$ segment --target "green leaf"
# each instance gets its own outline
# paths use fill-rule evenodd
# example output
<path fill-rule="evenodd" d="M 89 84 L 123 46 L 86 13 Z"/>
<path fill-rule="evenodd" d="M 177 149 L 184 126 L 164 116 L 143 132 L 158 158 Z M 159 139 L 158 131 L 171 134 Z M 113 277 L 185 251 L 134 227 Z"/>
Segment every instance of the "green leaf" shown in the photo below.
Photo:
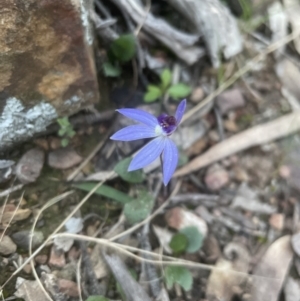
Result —
<path fill-rule="evenodd" d="M 108 299 L 102 296 L 89 296 L 87 300 L 86 298 L 86 301 L 110 301 L 110 299 Z"/>
<path fill-rule="evenodd" d="M 184 234 L 180 233 L 176 233 L 172 238 L 169 244 L 170 248 L 172 249 L 175 254 L 177 254 L 181 253 L 185 251 L 188 245 L 188 240 L 186 236 Z"/>
<path fill-rule="evenodd" d="M 146 191 L 142 191 L 137 199 L 136 199 L 129 203 L 125 204 L 124 209 L 123 211 L 126 218 L 129 222 L 133 224 L 139 222 L 143 220 L 151 213 L 154 203 L 154 199 L 152 195 Z"/>
<path fill-rule="evenodd" d="M 61 117 L 63 118 L 59 118 L 58 117 L 57 122 L 61 127 L 68 127 L 70 124 L 68 118 L 69 117 Z"/>
<path fill-rule="evenodd" d="M 69 142 L 70 141 L 66 138 L 63 138 L 61 141 L 61 146 L 64 147 L 68 146 Z"/>
<path fill-rule="evenodd" d="M 66 134 L 67 134 L 67 136 L 71 138 L 74 137 L 74 136 L 76 133 L 73 129 L 69 128 Z"/>
<path fill-rule="evenodd" d="M 109 63 L 108 61 L 103 63 L 103 72 L 106 77 L 117 77 L 121 75 L 121 68 L 119 66 L 115 65 L 113 65 L 110 61 Z"/>
<path fill-rule="evenodd" d="M 107 197 L 122 204 L 125 204 L 134 201 L 134 199 L 122 192 L 110 187 L 106 185 L 101 185 L 95 192 L 95 194 Z M 85 183 L 75 184 L 74 187 L 86 191 L 91 191 L 97 184 L 95 183 L 87 182 Z"/>
<path fill-rule="evenodd" d="M 143 173 L 142 169 L 130 172 L 128 172 L 128 168 L 130 163 L 132 159 L 131 157 L 127 158 L 126 158 L 118 163 L 117 164 L 114 169 L 117 174 L 124 180 L 130 183 L 140 183 L 144 181 L 145 177 L 144 173 Z"/>
<path fill-rule="evenodd" d="M 188 226 L 190 227 L 186 227 L 180 230 L 180 233 L 186 236 L 188 243 L 188 245 L 186 249 L 186 252 L 191 253 L 197 252 L 201 247 L 203 243 L 203 236 L 196 227 L 192 226 Z"/>
<path fill-rule="evenodd" d="M 170 289 L 173 287 L 174 283 L 178 283 L 185 291 L 187 291 L 191 290 L 193 282 L 193 280 L 192 276 L 190 272 L 187 268 L 178 266 L 168 266 L 165 270 L 165 277 L 167 288 Z"/>
<path fill-rule="evenodd" d="M 163 90 L 167 89 L 171 82 L 172 76 L 172 74 L 170 70 L 168 69 L 164 69 L 160 76 Z"/>
<path fill-rule="evenodd" d="M 183 98 L 187 96 L 191 93 L 191 88 L 187 85 L 183 83 L 179 83 L 174 85 L 173 85 L 169 88 L 167 92 L 171 97 L 175 99 L 179 99 Z"/>
<path fill-rule="evenodd" d="M 147 102 L 152 102 L 156 100 L 157 99 L 162 96 L 162 89 L 161 91 L 160 87 L 153 85 L 148 85 L 147 87 L 147 91 L 145 95 L 144 96 L 144 101 Z"/>
<path fill-rule="evenodd" d="M 58 135 L 61 137 L 65 135 L 67 130 L 66 128 L 60 128 L 58 132 Z"/>
<path fill-rule="evenodd" d="M 136 52 L 135 37 L 131 34 L 127 34 L 119 37 L 118 39 L 114 40 L 111 46 L 111 51 L 120 62 L 126 62 L 132 59 L 134 56 Z"/>

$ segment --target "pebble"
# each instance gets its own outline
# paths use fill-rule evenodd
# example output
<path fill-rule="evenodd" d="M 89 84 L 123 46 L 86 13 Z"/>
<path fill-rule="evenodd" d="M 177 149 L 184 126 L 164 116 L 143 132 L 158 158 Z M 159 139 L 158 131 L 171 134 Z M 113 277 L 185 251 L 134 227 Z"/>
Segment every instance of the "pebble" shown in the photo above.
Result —
<path fill-rule="evenodd" d="M 196 87 L 192 92 L 191 97 L 190 95 L 190 99 L 193 103 L 197 103 L 199 102 L 204 98 L 205 94 L 202 88 L 200 87 Z"/>
<path fill-rule="evenodd" d="M 53 267 L 61 268 L 65 266 L 66 265 L 66 261 L 64 251 L 60 250 L 59 250 L 53 245 L 51 249 L 51 251 L 49 261 L 49 265 Z"/>
<path fill-rule="evenodd" d="M 48 156 L 48 165 L 53 168 L 56 169 L 67 169 L 75 166 L 79 164 L 83 159 L 81 156 L 79 156 L 75 150 L 69 147 L 65 148 L 61 148 L 50 152 Z"/>
<path fill-rule="evenodd" d="M 12 234 L 12 238 L 15 243 L 20 247 L 27 250 L 29 247 L 29 239 L 31 235 L 31 231 L 27 230 L 22 230 L 24 231 L 15 232 L 17 233 Z M 41 245 L 44 240 L 44 236 L 42 232 L 38 231 L 36 231 L 33 233 L 32 242 L 32 248 L 34 248 L 40 245 Z"/>
<path fill-rule="evenodd" d="M 209 167 L 206 173 L 205 178 L 204 180 L 207 187 L 212 191 L 217 191 L 226 186 L 229 182 L 229 175 L 227 171 L 222 167 L 218 164 L 216 164 Z"/>
<path fill-rule="evenodd" d="M 35 182 L 36 180 L 39 176 L 41 172 L 42 168 L 44 164 L 44 158 L 45 156 L 44 151 L 38 148 L 34 148 L 26 152 L 21 158 L 17 164 L 16 169 L 16 173 L 17 177 L 21 182 L 25 184 L 28 183 Z"/>
<path fill-rule="evenodd" d="M 242 94 L 239 89 L 231 89 L 222 93 L 216 97 L 216 102 L 222 114 L 225 114 L 231 110 L 239 108 L 245 106 L 245 100 Z"/>
<path fill-rule="evenodd" d="M 16 245 L 9 236 L 4 236 L 0 242 L 0 254 L 3 255 L 9 255 L 15 252 L 16 252 L 17 247 Z"/>
<path fill-rule="evenodd" d="M 78 289 L 78 285 L 74 282 L 69 280 L 63 279 L 58 279 L 58 285 L 60 292 L 67 295 L 67 296 L 74 297 L 78 297 L 79 295 Z"/>
<path fill-rule="evenodd" d="M 279 213 L 275 213 L 271 215 L 269 219 L 269 224 L 275 229 L 279 231 L 283 230 L 284 224 L 284 215 Z"/>
<path fill-rule="evenodd" d="M 48 256 L 44 254 L 39 254 L 41 255 L 37 255 L 35 258 L 35 262 L 38 264 L 42 265 L 46 264 L 48 260 Z"/>
<path fill-rule="evenodd" d="M 192 212 L 187 210 L 185 210 L 180 207 L 175 207 L 175 208 L 168 210 L 165 215 L 165 218 L 169 227 L 179 230 L 186 227 L 193 226 L 197 227 L 199 231 L 203 236 L 204 238 L 207 234 L 207 230 L 208 231 L 206 222 L 201 218 Z"/>

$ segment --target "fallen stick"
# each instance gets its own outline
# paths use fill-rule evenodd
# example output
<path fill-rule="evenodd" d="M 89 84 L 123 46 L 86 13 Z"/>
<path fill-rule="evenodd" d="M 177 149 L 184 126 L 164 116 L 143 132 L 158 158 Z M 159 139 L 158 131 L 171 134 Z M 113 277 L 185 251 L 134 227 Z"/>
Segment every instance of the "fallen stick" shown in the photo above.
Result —
<path fill-rule="evenodd" d="M 233 136 L 209 149 L 206 153 L 200 155 L 175 172 L 174 177 L 182 176 L 190 173 L 229 156 L 236 153 L 249 148 L 255 146 L 270 142 L 289 135 L 300 130 L 300 110 L 292 113 L 288 114 L 270 122 L 253 127 Z"/>

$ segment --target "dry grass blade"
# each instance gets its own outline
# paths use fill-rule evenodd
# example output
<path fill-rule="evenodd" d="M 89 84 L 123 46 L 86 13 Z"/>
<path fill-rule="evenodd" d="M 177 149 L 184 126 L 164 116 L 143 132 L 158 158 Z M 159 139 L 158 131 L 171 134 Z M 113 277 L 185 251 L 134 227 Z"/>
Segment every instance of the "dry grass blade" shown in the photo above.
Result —
<path fill-rule="evenodd" d="M 21 202 L 23 198 L 24 192 L 23 192 L 21 196 L 17 206 L 12 215 L 2 234 L 0 238 L 0 242 L 1 242 L 9 226 L 12 222 L 20 206 Z M 7 198 L 3 208 L 0 222 L 0 224 L 4 213 L 4 209 L 7 202 Z"/>
<path fill-rule="evenodd" d="M 78 260 L 76 273 L 77 283 L 78 290 L 79 296 L 79 300 L 82 301 L 83 301 L 82 297 L 81 282 L 81 276 L 80 272 L 81 268 L 82 256 L 80 256 L 79 260 Z"/>
<path fill-rule="evenodd" d="M 80 240 L 97 243 L 105 247 L 109 247 L 130 257 L 136 260 L 143 262 L 147 262 L 159 266 L 163 265 L 167 266 L 171 265 L 176 266 L 183 266 L 194 269 L 213 270 L 218 270 L 222 271 L 223 269 L 212 265 L 204 264 L 196 262 L 164 255 L 130 246 L 112 242 L 107 239 L 96 238 L 78 234 L 66 233 L 60 233 L 52 236 L 53 238 L 60 237 L 69 237 L 75 240 Z M 247 273 L 234 270 L 227 271 L 232 274 L 243 276 L 243 277 L 248 275 Z M 153 259 L 149 259 L 135 254 L 133 252 L 137 253 L 141 253 L 159 259 L 157 260 Z M 256 275 L 250 275 L 259 279 L 272 279 L 269 277 L 262 276 Z M 275 280 L 278 278 L 271 278 Z"/>
<path fill-rule="evenodd" d="M 1 192 L 0 194 L 0 198 L 3 197 L 9 196 L 9 194 L 18 190 L 22 189 L 24 185 L 23 184 L 19 184 L 19 185 L 14 186 Z"/>
<path fill-rule="evenodd" d="M 273 121 L 260 125 L 258 125 L 233 136 L 209 149 L 206 153 L 195 158 L 186 165 L 175 172 L 174 177 L 182 176 L 190 173 L 228 156 L 254 146 L 260 145 L 286 136 L 300 130 L 300 111 L 298 111 L 279 118 Z"/>

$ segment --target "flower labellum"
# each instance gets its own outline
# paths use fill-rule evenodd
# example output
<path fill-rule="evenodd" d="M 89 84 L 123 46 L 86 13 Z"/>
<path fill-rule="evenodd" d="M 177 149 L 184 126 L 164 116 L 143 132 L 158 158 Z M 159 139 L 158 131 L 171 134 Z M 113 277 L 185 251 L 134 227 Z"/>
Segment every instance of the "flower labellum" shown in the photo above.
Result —
<path fill-rule="evenodd" d="M 171 178 L 178 164 L 178 151 L 176 145 L 169 137 L 177 128 L 183 116 L 186 106 L 186 100 L 182 100 L 178 106 L 174 117 L 166 114 L 162 114 L 157 118 L 149 113 L 138 109 L 122 109 L 116 110 L 121 114 L 140 123 L 141 124 L 131 125 L 124 128 L 115 133 L 110 139 L 122 141 L 130 141 L 147 138 L 155 138 L 147 144 L 135 155 L 128 168 L 128 171 L 133 171 L 142 168 L 151 163 L 161 155 L 162 155 L 163 167 L 163 179 L 164 185 L 167 185 Z"/>

